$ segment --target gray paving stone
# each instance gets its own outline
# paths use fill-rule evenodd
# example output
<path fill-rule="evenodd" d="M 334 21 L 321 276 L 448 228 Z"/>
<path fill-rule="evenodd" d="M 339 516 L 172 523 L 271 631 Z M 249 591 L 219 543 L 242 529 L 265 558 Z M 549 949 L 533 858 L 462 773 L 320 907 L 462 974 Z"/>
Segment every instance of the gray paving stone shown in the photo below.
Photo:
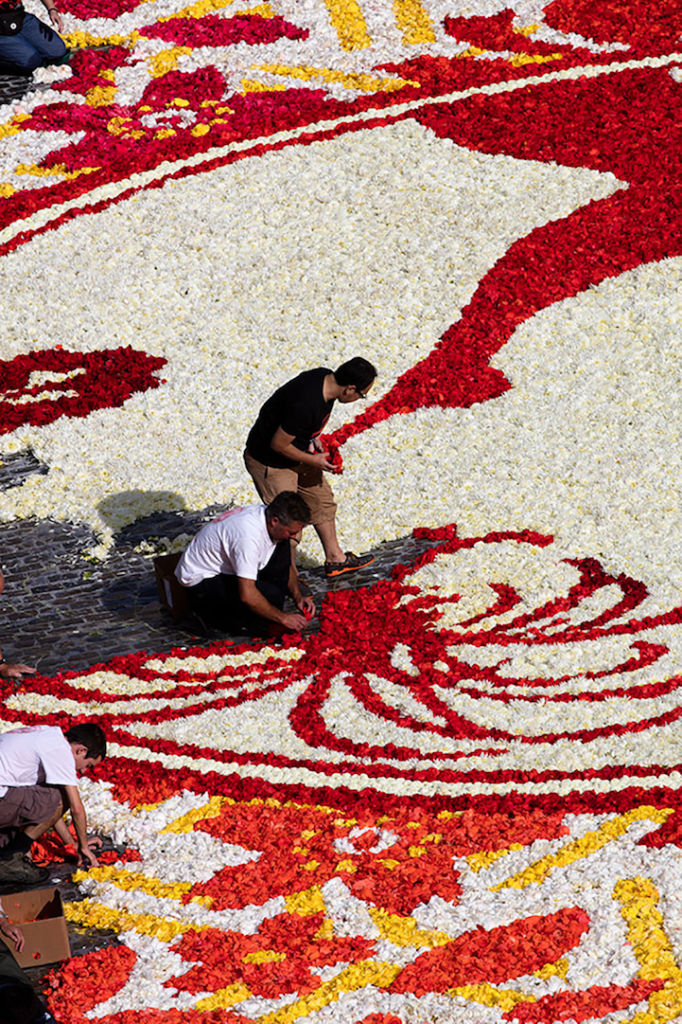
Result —
<path fill-rule="evenodd" d="M 13 101 L 19 99 L 34 88 L 31 76 L 8 75 L 0 74 L 0 104 L 8 103 Z"/>
<path fill-rule="evenodd" d="M 6 490 L 22 485 L 28 477 L 36 474 L 43 475 L 47 474 L 49 468 L 37 459 L 31 450 L 27 449 L 17 453 L 4 455 L 0 464 L 0 491 Z"/>

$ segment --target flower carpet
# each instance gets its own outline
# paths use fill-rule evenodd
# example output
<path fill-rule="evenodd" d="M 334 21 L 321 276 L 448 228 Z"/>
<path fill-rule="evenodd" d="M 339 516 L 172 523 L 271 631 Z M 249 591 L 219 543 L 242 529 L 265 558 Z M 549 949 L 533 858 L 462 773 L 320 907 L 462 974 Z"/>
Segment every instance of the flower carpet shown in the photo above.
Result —
<path fill-rule="evenodd" d="M 117 847 L 75 878 L 82 898 L 66 906 L 73 924 L 115 933 L 117 943 L 66 962 L 50 974 L 45 997 L 61 1024 L 552 1024 L 557 1021 L 664 1024 L 682 1019 L 682 559 L 680 367 L 682 314 L 682 8 L 674 0 L 149 0 L 62 0 L 72 65 L 36 73 L 36 88 L 0 109 L 0 455 L 34 460 L 41 470 L 0 493 L 0 520 L 86 523 L 97 539 L 82 560 L 106 562 L 121 530 L 155 512 L 254 501 L 240 456 L 254 412 L 275 386 L 303 369 L 366 354 L 380 374 L 367 406 L 334 410 L 328 440 L 343 471 L 334 477 L 342 543 L 360 552 L 414 533 L 427 543 L 386 581 L 325 596 L 316 632 L 271 645 L 224 643 L 136 652 L 78 671 L 32 677 L 0 691 L 0 726 L 96 720 L 108 734 L 111 755 L 81 783 L 90 824 Z M 310 530 L 300 553 L 305 565 L 320 563 Z"/>

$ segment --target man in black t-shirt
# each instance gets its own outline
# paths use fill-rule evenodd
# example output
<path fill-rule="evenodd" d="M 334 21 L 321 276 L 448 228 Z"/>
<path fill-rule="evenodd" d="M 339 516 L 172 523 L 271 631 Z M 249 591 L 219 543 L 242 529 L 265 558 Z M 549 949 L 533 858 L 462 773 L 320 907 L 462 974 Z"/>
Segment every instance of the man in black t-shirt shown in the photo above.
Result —
<path fill-rule="evenodd" d="M 377 376 L 374 366 L 362 357 L 355 357 L 333 371 L 325 367 L 305 371 L 279 388 L 263 405 L 248 437 L 244 457 L 246 467 L 262 500 L 268 505 L 279 492 L 286 490 L 297 491 L 310 507 L 313 524 L 324 548 L 326 576 L 331 577 L 356 570 L 373 562 L 373 555 L 360 556 L 341 550 L 336 533 L 336 506 L 331 488 L 323 473 L 334 470 L 320 442 L 320 436 L 329 418 L 335 401 L 346 404 L 365 398 Z"/>

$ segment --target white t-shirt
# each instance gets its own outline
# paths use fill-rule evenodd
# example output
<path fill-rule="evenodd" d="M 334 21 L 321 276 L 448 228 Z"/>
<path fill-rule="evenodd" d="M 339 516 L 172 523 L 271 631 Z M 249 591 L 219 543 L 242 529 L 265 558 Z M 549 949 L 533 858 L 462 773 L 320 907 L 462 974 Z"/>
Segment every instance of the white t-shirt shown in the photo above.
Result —
<path fill-rule="evenodd" d="M 8 787 L 21 787 L 41 784 L 52 785 L 77 785 L 78 781 L 73 753 L 70 745 L 60 728 L 52 726 L 36 726 L 19 728 L 0 734 L 0 797 L 5 795 Z"/>
<path fill-rule="evenodd" d="M 176 567 L 175 574 L 180 583 L 185 586 L 193 586 L 205 579 L 222 574 L 237 576 L 244 579 L 255 580 L 259 571 L 268 563 L 277 545 L 268 534 L 265 514 L 266 505 L 256 505 L 231 510 L 205 526 L 195 535 Z"/>

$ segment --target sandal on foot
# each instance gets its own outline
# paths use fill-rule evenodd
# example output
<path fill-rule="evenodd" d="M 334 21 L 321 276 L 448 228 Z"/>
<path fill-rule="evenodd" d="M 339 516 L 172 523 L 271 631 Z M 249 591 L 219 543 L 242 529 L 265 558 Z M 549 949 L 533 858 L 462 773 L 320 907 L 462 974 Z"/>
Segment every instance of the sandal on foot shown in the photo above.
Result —
<path fill-rule="evenodd" d="M 358 556 L 351 552 L 346 552 L 346 559 L 342 562 L 325 562 L 325 574 L 328 579 L 342 574 L 356 571 L 374 562 L 375 556 L 368 554 Z"/>
<path fill-rule="evenodd" d="M 0 885 L 14 884 L 21 885 L 32 885 L 43 884 L 50 876 L 50 870 L 36 866 L 25 853 L 18 851 L 9 857 L 0 861 Z"/>

